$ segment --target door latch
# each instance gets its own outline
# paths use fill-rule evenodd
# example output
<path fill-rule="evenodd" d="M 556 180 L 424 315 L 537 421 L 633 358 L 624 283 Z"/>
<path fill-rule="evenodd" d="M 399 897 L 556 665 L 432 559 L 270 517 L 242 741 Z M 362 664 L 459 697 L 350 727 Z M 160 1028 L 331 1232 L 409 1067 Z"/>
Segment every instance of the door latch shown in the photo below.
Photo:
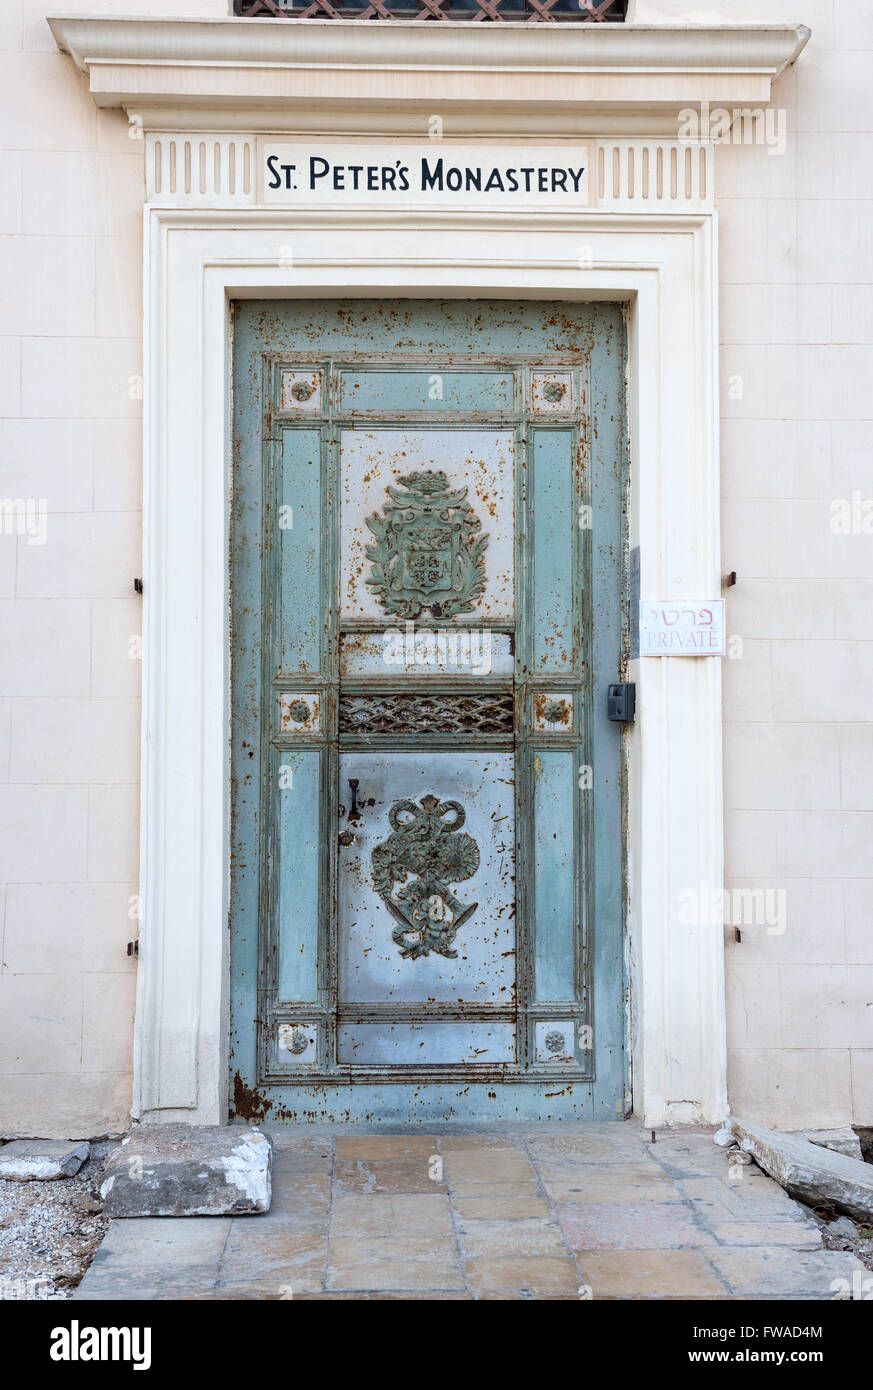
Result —
<path fill-rule="evenodd" d="M 632 722 L 635 717 L 635 683 L 616 683 L 608 685 L 607 706 L 607 715 L 609 720 L 617 722 Z"/>

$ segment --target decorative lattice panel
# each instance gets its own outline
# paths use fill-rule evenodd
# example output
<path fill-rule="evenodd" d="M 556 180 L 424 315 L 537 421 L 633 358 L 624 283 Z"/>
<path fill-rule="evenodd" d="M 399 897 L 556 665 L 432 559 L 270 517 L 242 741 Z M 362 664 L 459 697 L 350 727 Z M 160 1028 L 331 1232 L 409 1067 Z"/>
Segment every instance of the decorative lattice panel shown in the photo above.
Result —
<path fill-rule="evenodd" d="M 371 694 L 341 695 L 339 708 L 339 729 L 341 734 L 386 735 L 432 734 L 513 735 L 513 693 L 505 693 L 465 695 L 405 693 L 387 695 Z"/>

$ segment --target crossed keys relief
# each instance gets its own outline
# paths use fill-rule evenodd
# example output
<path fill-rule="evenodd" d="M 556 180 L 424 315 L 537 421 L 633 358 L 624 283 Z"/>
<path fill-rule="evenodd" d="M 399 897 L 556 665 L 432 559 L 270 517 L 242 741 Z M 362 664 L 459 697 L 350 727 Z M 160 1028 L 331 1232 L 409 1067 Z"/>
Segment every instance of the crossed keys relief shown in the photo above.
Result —
<path fill-rule="evenodd" d="M 395 920 L 392 939 L 400 948 L 401 957 L 415 959 L 433 951 L 453 960 L 458 954 L 452 947 L 458 929 L 472 916 L 479 903 L 464 905 L 448 885 L 466 880 L 476 874 L 481 860 L 478 845 L 469 834 L 459 833 L 467 815 L 459 802 L 427 794 L 417 802 L 407 799 L 395 801 L 387 814 L 393 833 L 383 842 L 374 847 L 371 857 L 374 887 Z M 402 886 L 394 893 L 398 881 Z"/>

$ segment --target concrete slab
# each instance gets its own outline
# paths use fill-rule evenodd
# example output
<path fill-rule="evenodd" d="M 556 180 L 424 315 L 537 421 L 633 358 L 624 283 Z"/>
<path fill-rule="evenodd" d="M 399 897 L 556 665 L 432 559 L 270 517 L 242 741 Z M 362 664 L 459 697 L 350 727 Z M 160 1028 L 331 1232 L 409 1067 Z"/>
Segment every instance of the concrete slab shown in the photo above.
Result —
<path fill-rule="evenodd" d="M 863 1156 L 859 1134 L 849 1127 L 839 1129 L 792 1131 L 794 1137 L 800 1138 L 819 1146 L 824 1147 L 862 1161 Z"/>
<path fill-rule="evenodd" d="M 756 1162 L 788 1192 L 812 1205 L 829 1204 L 866 1224 L 873 1223 L 873 1165 L 787 1133 L 781 1133 L 732 1117 L 730 1128 L 742 1147 L 752 1154 Z"/>
<path fill-rule="evenodd" d="M 86 1141 L 46 1140 L 13 1140 L 0 1148 L 0 1180 L 23 1182 L 38 1180 L 42 1181 L 74 1176 L 90 1155 L 90 1144 Z"/>
<path fill-rule="evenodd" d="M 258 1130 L 239 1126 L 200 1127 L 184 1124 L 138 1126 L 107 1159 L 100 1188 L 105 1214 L 113 1218 L 232 1216 L 266 1212 L 271 1200 L 272 1141 Z"/>

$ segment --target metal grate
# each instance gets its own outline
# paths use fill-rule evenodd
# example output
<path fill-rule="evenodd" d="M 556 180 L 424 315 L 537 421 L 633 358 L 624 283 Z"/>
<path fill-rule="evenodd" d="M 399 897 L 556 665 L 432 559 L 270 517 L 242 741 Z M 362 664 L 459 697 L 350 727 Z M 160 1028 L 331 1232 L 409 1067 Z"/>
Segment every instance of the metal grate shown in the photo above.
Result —
<path fill-rule="evenodd" d="M 432 734 L 511 735 L 514 727 L 514 700 L 511 692 L 463 696 L 410 693 L 379 695 L 341 695 L 339 707 L 339 731 L 343 734 L 388 735 Z"/>
<path fill-rule="evenodd" d="M 234 0 L 233 11 L 236 16 L 300 19 L 386 20 L 471 22 L 622 22 L 626 17 L 629 0 L 336 0 L 255 0 Z"/>

